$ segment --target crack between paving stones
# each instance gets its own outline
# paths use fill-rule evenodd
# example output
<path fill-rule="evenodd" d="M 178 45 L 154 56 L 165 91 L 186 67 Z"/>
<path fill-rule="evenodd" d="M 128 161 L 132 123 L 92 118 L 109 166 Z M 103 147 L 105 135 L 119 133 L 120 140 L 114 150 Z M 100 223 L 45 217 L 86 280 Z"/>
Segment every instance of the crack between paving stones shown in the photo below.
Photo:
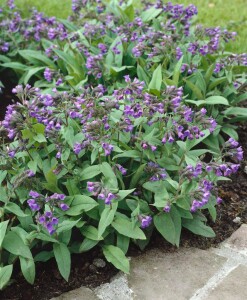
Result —
<path fill-rule="evenodd" d="M 230 273 L 240 265 L 237 261 L 232 259 L 228 259 L 221 269 L 218 270 L 208 281 L 202 288 L 198 289 L 195 293 L 190 299 L 191 300 L 202 300 L 207 299 L 207 297 L 213 289 L 221 283 Z"/>

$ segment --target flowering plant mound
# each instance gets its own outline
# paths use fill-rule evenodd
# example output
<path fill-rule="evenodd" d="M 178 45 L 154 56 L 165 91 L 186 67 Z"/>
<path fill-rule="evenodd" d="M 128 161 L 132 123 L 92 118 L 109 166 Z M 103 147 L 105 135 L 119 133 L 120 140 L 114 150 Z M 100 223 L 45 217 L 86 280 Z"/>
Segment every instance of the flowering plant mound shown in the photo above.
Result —
<path fill-rule="evenodd" d="M 54 20 L 49 28 L 48 21 L 41 16 L 39 22 L 47 24 L 34 29 L 35 35 L 26 34 L 20 30 L 13 33 L 27 40 L 37 41 L 35 50 L 25 49 L 4 57 L 2 66 L 21 70 L 21 84 L 14 87 L 13 92 L 19 98 L 19 102 L 9 105 L 4 119 L 1 123 L 0 191 L 1 199 L 0 247 L 2 252 L 0 275 L 5 274 L 0 288 L 6 285 L 11 276 L 14 262 L 18 259 L 24 276 L 29 283 L 33 283 L 35 278 L 35 262 L 46 261 L 55 257 L 61 275 L 68 281 L 70 270 L 71 254 L 87 251 L 96 246 L 101 247 L 106 259 L 122 271 L 129 273 L 129 262 L 125 255 L 131 241 L 144 250 L 155 229 L 172 245 L 179 246 L 182 226 L 196 234 L 213 238 L 214 232 L 206 223 L 204 212 L 208 212 L 212 220 L 216 219 L 216 205 L 222 201 L 217 195 L 217 182 L 237 172 L 243 154 L 233 127 L 228 124 L 223 130 L 228 136 L 225 140 L 218 135 L 223 126 L 223 107 L 230 104 L 222 94 L 228 92 L 229 99 L 236 103 L 243 100 L 245 94 L 239 95 L 231 80 L 236 76 L 242 86 L 243 77 L 237 75 L 227 75 L 227 79 L 217 78 L 219 72 L 230 72 L 225 65 L 208 64 L 216 59 L 212 55 L 219 50 L 220 41 L 232 38 L 233 34 L 217 29 L 190 29 L 189 19 L 196 13 L 196 7 L 157 3 L 155 7 L 147 4 L 140 17 L 135 17 L 134 5 L 114 4 L 108 5 L 98 0 L 96 7 L 89 1 L 73 1 L 73 15 L 70 22 L 65 22 L 61 34 L 55 30 L 62 27 Z M 246 59 L 243 55 L 231 57 L 231 69 L 237 58 L 246 64 Z M 30 78 L 39 71 L 40 80 L 29 84 Z M 208 42 L 196 40 L 202 33 L 208 37 Z M 45 29 L 49 33 L 48 40 L 40 39 Z M 23 63 L 9 61 L 11 56 Z M 18 19 L 18 25 L 27 23 Z M 46 56 L 42 51 L 42 47 L 46 47 Z"/>

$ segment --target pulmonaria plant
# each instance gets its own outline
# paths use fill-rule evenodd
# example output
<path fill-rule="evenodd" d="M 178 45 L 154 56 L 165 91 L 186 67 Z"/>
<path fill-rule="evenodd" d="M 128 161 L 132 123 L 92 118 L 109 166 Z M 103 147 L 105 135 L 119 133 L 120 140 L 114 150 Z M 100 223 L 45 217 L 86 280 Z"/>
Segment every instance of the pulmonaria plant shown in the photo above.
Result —
<path fill-rule="evenodd" d="M 144 0 L 142 10 L 137 10 L 132 3 L 107 4 L 103 1 L 84 1 L 74 0 L 72 4 L 73 15 L 66 21 L 61 22 L 52 17 L 48 18 L 35 10 L 29 19 L 23 19 L 15 9 L 13 1 L 9 1 L 9 9 L 3 12 L 1 26 L 9 35 L 0 35 L 0 50 L 4 55 L 2 67 L 18 67 L 21 82 L 12 91 L 19 100 L 7 107 L 4 119 L 0 124 L 1 142 L 0 150 L 1 212 L 0 236 L 4 236 L 2 246 L 4 265 L 19 257 L 24 276 L 32 284 L 34 280 L 35 268 L 34 261 L 46 261 L 54 256 L 63 277 L 68 280 L 70 269 L 70 255 L 90 250 L 97 245 L 101 247 L 106 259 L 126 273 L 129 269 L 129 260 L 125 257 L 131 240 L 143 249 L 156 229 L 171 244 L 179 246 L 181 231 L 183 227 L 203 236 L 214 237 L 214 231 L 206 225 L 208 215 L 215 222 L 217 211 L 215 207 L 223 201 L 218 195 L 217 182 L 236 173 L 243 158 L 243 151 L 237 140 L 237 134 L 229 120 L 231 115 L 239 115 L 239 108 L 235 105 L 245 99 L 244 75 L 234 74 L 235 68 L 246 66 L 246 54 L 221 56 L 226 43 L 234 38 L 236 34 L 217 28 L 192 27 L 191 18 L 198 12 L 194 5 L 185 6 L 159 1 L 153 6 Z M 27 258 L 31 268 L 23 268 Z M 221 130 L 225 136 L 218 137 Z M 67 269 L 62 263 L 67 261 Z M 40 251 L 36 256 L 31 255 Z"/>
<path fill-rule="evenodd" d="M 57 225 L 59 220 L 58 219 L 58 218 L 54 216 L 54 209 L 57 207 L 64 211 L 68 210 L 69 206 L 65 203 L 63 202 L 65 198 L 65 195 L 56 193 L 50 196 L 46 197 L 42 195 L 35 191 L 30 191 L 29 196 L 31 197 L 27 202 L 30 208 L 33 212 L 38 212 L 37 216 L 36 214 L 36 219 L 37 223 L 42 225 L 49 233 L 50 234 L 54 234 L 56 230 L 55 229 L 55 225 Z M 41 211 L 45 205 L 50 209 L 42 214 Z"/>
<path fill-rule="evenodd" d="M 158 95 L 154 95 L 144 88 L 144 83 L 135 78 L 131 80 L 130 76 L 124 76 L 121 87 L 116 89 L 110 94 L 104 86 L 89 87 L 81 91 L 79 95 L 70 94 L 66 92 L 58 92 L 55 88 L 51 94 L 44 94 L 36 88 L 17 86 L 13 91 L 20 99 L 22 103 L 10 105 L 2 124 L 9 138 L 14 140 L 8 153 L 14 161 L 18 159 L 16 141 L 24 143 L 29 159 L 44 147 L 48 152 L 38 157 L 49 161 L 55 185 L 46 189 L 53 191 L 62 189 L 57 184 L 61 181 L 66 187 L 75 175 L 77 181 L 76 188 L 78 192 L 83 193 L 83 186 L 95 201 L 108 206 L 119 204 L 124 201 L 129 208 L 133 224 L 139 224 L 142 228 L 153 227 L 151 220 L 154 219 L 154 226 L 167 238 L 158 220 L 166 212 L 172 219 L 175 213 L 181 222 L 183 210 L 195 214 L 202 209 L 210 208 L 210 213 L 219 201 L 216 185 L 218 177 L 228 176 L 237 171 L 243 155 L 242 147 L 231 137 L 222 148 L 222 152 L 216 155 L 211 154 L 211 161 L 206 163 L 202 159 L 207 150 L 190 150 L 211 135 L 218 125 L 213 118 L 207 116 L 205 107 L 195 111 L 185 104 L 182 87 L 166 86 Z M 71 206 L 73 212 L 73 202 L 68 204 L 63 203 L 66 193 L 70 197 L 71 190 L 67 187 L 62 194 L 56 193 L 47 197 L 37 192 L 30 191 L 31 198 L 27 202 L 32 211 L 37 212 L 37 223 L 43 225 L 51 234 L 55 232 L 54 226 L 59 222 L 55 215 L 57 206 L 64 212 Z M 31 176 L 40 176 L 47 180 L 47 175 L 37 166 Z M 171 243 L 179 244 L 175 234 Z M 50 208 L 41 214 L 45 205 Z M 234 162 L 224 161 L 227 157 L 231 158 Z M 143 200 L 146 204 L 145 208 L 141 204 Z M 116 220 L 122 217 L 115 215 Z M 120 183 L 122 190 L 118 190 Z M 78 183 L 82 186 L 81 192 Z M 129 199 L 124 200 L 127 195 Z"/>

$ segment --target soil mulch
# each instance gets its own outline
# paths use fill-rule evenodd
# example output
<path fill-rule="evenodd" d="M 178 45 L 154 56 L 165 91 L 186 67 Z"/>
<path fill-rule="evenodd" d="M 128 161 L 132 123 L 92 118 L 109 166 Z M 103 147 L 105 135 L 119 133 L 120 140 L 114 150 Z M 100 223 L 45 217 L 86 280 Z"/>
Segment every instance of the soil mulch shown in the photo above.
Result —
<path fill-rule="evenodd" d="M 81 286 L 94 287 L 109 281 L 111 277 L 115 275 L 117 271 L 112 265 L 106 262 L 105 266 L 98 266 L 95 261 L 102 258 L 101 252 L 97 248 L 88 253 L 72 256 L 72 265 L 71 274 L 68 283 L 63 279 L 59 273 L 55 260 L 52 260 L 47 263 L 41 263 L 36 265 L 36 277 L 35 284 L 31 285 L 26 282 L 17 266 L 12 282 L 4 291 L 0 292 L 0 299 L 3 300 L 47 300 L 63 293 L 77 288 Z M 237 175 L 232 177 L 232 182 L 226 182 L 219 185 L 219 192 L 224 201 L 217 209 L 217 219 L 215 223 L 209 220 L 208 224 L 212 227 L 216 234 L 216 238 L 206 238 L 194 235 L 185 229 L 182 233 L 181 246 L 188 247 L 197 247 L 201 249 L 206 249 L 212 246 L 216 246 L 227 238 L 243 223 L 247 223 L 247 175 L 244 168 L 247 164 L 247 125 L 241 125 L 239 129 L 240 142 L 244 149 L 245 156 L 240 170 Z M 164 241 L 161 236 L 155 233 L 147 249 L 154 247 L 158 247 L 167 252 L 173 252 L 177 249 Z M 128 255 L 135 256 L 143 253 L 133 245 L 130 248 Z M 0 112 L 4 108 L 1 107 Z"/>

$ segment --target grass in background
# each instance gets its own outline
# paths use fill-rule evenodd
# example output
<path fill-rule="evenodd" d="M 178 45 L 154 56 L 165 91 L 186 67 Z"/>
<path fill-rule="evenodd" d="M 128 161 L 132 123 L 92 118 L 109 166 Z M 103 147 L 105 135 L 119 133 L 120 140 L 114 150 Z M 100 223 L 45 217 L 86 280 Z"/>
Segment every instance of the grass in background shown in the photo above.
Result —
<path fill-rule="evenodd" d="M 229 44 L 227 50 L 235 52 L 247 52 L 247 9 L 246 0 L 174 0 L 170 0 L 174 3 L 179 3 L 187 5 L 192 3 L 196 5 L 198 8 L 199 13 L 196 21 L 207 26 L 220 26 L 232 31 L 236 31 L 238 35 L 235 42 Z M 34 6 L 39 10 L 50 16 L 56 16 L 60 18 L 66 18 L 71 12 L 71 0 L 16 0 L 16 4 L 27 12 Z M 6 0 L 0 0 L 0 4 L 4 4 Z"/>
<path fill-rule="evenodd" d="M 39 11 L 41 11 L 45 13 L 45 15 L 51 16 L 55 16 L 59 18 L 67 18 L 71 13 L 71 0 L 15 0 L 15 5 L 16 3 L 17 7 L 23 10 L 25 16 L 27 16 L 29 11 L 32 7 L 36 7 Z M 0 4 L 3 6 L 6 2 L 6 0 L 0 0 Z"/>

